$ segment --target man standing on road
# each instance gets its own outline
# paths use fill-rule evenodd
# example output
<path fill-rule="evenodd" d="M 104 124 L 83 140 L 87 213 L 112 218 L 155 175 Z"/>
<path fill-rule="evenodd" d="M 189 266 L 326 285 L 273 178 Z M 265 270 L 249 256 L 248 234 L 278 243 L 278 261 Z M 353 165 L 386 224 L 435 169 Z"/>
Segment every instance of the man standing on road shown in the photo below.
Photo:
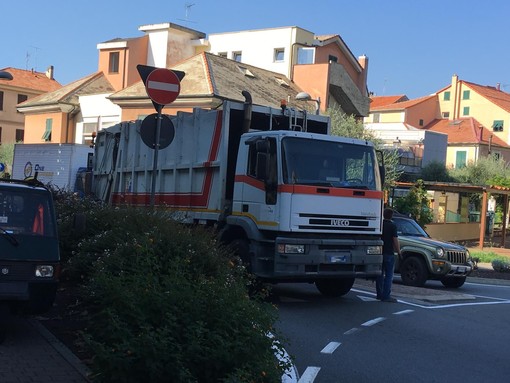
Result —
<path fill-rule="evenodd" d="M 391 219 L 393 216 L 393 210 L 389 208 L 385 208 L 383 214 L 383 228 L 382 232 L 383 248 L 383 253 L 382 274 L 376 278 L 376 285 L 377 299 L 386 302 L 397 302 L 397 300 L 391 296 L 391 289 L 394 271 L 395 261 L 395 253 L 396 251 L 399 257 L 401 254 L 397 232 L 397 228 Z"/>

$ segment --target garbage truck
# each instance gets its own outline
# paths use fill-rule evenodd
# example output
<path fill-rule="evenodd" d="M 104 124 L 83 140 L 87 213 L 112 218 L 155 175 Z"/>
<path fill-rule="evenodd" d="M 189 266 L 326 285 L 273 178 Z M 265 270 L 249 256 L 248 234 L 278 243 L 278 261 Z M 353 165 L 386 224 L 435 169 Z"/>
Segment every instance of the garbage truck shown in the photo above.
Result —
<path fill-rule="evenodd" d="M 144 121 L 123 122 L 100 131 L 96 139 L 93 160 L 92 193 L 101 200 L 116 205 L 163 207 L 172 211 L 176 218 L 185 223 L 209 225 L 215 228 L 222 242 L 230 244 L 248 270 L 257 277 L 270 283 L 293 282 L 314 283 L 322 295 L 336 297 L 349 292 L 356 278 L 373 278 L 381 274 L 382 254 L 383 166 L 372 143 L 368 141 L 331 135 L 329 117 L 289 108 L 284 105 L 280 108 L 252 104 L 248 96 L 245 102 L 224 101 L 221 108 L 210 110 L 197 108 L 190 112 L 177 112 L 177 116 L 168 116 L 171 133 L 160 133 L 160 137 L 167 136 L 165 149 L 144 143 Z"/>

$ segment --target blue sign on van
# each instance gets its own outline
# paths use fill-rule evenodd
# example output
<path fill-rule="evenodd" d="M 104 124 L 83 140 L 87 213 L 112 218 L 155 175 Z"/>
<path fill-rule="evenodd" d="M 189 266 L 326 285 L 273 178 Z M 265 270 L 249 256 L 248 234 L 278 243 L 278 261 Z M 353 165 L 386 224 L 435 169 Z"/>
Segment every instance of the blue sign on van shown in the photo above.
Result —
<path fill-rule="evenodd" d="M 0 173 L 5 171 L 5 165 L 4 163 L 0 163 Z"/>

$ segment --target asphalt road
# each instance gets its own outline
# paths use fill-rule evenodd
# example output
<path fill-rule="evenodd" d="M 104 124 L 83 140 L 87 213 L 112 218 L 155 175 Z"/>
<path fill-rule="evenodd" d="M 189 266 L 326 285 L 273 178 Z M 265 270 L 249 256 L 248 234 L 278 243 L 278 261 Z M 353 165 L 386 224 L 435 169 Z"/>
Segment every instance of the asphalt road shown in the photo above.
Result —
<path fill-rule="evenodd" d="M 299 383 L 324 382 L 462 382 L 466 383 L 482 381 L 486 383 L 507 381 L 510 371 L 506 353 L 510 340 L 508 321 L 510 314 L 510 286 L 468 283 L 460 289 L 445 289 L 440 283 L 428 282 L 426 288 L 418 289 L 394 284 L 394 295 L 399 299 L 399 303 L 384 303 L 374 299 L 375 288 L 370 282 L 360 281 L 346 297 L 331 300 L 324 298 L 317 293 L 313 285 L 280 285 L 275 288 L 275 301 L 279 309 L 280 319 L 278 327 L 286 342 L 286 349 L 294 359 L 300 376 Z"/>

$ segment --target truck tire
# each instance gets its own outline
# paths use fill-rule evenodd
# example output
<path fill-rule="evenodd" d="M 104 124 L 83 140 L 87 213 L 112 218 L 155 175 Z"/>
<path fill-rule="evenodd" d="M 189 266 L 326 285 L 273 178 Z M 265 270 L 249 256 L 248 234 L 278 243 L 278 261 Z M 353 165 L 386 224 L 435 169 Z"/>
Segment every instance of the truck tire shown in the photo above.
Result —
<path fill-rule="evenodd" d="M 403 261 L 400 267 L 400 272 L 403 284 L 409 286 L 422 287 L 427 280 L 428 276 L 428 271 L 425 262 L 420 258 L 416 256 L 410 256 Z"/>
<path fill-rule="evenodd" d="M 236 239 L 231 242 L 231 247 L 236 255 L 240 258 L 241 264 L 245 267 L 247 272 L 250 273 L 252 272 L 251 262 L 250 258 L 248 241 L 245 239 Z"/>
<path fill-rule="evenodd" d="M 330 297 L 339 297 L 344 295 L 348 293 L 354 284 L 355 278 L 343 278 L 341 279 L 319 279 L 315 281 L 316 287 L 323 296 Z"/>
<path fill-rule="evenodd" d="M 445 287 L 452 288 L 458 288 L 462 286 L 465 282 L 467 277 L 463 276 L 465 277 L 446 277 L 442 279 L 441 278 L 441 282 Z"/>

